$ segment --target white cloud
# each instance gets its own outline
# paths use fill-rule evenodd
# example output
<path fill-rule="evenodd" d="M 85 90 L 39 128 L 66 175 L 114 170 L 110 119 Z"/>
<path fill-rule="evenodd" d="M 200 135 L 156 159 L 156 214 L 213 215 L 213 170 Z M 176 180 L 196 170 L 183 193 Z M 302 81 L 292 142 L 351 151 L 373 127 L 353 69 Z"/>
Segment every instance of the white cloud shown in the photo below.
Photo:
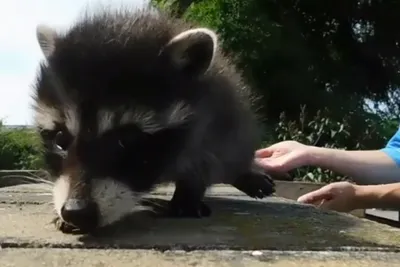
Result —
<path fill-rule="evenodd" d="M 0 119 L 4 118 L 5 124 L 30 124 L 32 120 L 32 115 L 30 107 L 31 99 L 31 84 L 33 83 L 39 61 L 42 59 L 42 55 L 38 45 L 37 46 L 35 31 L 37 24 L 43 23 L 60 28 L 67 26 L 73 22 L 85 6 L 91 6 L 97 3 L 112 5 L 122 4 L 127 5 L 134 5 L 143 4 L 145 0 L 107 0 L 109 1 L 88 0 L 84 1 L 80 0 L 61 1 L 47 0 L 11 0 L 2 2 L 0 10 Z"/>

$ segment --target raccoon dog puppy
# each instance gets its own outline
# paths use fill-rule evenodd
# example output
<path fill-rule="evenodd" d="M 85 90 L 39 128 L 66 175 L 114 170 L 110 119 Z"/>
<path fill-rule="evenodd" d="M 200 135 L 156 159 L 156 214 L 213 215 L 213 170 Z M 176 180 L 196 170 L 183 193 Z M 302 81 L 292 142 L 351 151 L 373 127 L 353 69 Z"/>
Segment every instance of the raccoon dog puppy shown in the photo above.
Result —
<path fill-rule="evenodd" d="M 54 206 L 57 213 L 56 224 L 59 230 L 66 232 L 76 229 L 86 232 L 114 223 L 135 210 L 146 209 L 140 199 L 157 185 L 168 182 L 174 182 L 176 187 L 166 216 L 185 217 L 197 217 L 210 216 L 211 210 L 202 201 L 207 188 L 214 183 L 230 184 L 253 198 L 262 198 L 274 193 L 274 184 L 271 178 L 253 164 L 254 152 L 260 143 L 256 117 L 252 110 L 253 95 L 242 81 L 240 74 L 218 48 L 218 38 L 214 30 L 194 26 L 188 23 L 148 9 L 129 10 L 125 9 L 103 9 L 97 12 L 87 13 L 63 34 L 46 25 L 37 25 L 37 39 L 45 60 L 41 62 L 34 88 L 34 102 L 35 122 L 43 142 L 48 169 L 55 181 L 53 191 Z"/>

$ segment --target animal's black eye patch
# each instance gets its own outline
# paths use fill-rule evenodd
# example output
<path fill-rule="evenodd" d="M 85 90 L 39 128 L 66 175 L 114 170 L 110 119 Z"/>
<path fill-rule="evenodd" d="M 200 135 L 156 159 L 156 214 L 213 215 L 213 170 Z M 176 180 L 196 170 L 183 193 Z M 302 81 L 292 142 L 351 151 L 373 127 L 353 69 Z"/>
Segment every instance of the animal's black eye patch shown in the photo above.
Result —
<path fill-rule="evenodd" d="M 69 147 L 73 140 L 73 138 L 71 134 L 67 131 L 63 130 L 59 130 L 55 135 L 54 140 L 54 144 L 56 147 L 58 149 L 66 151 Z"/>
<path fill-rule="evenodd" d="M 102 144 L 104 148 L 107 147 L 118 147 L 118 149 L 123 148 L 127 148 L 139 145 L 144 142 L 149 138 L 148 134 L 147 134 L 142 131 L 134 124 L 124 125 L 110 130 L 100 136 L 95 142 L 98 144 Z"/>
<path fill-rule="evenodd" d="M 61 125 L 57 125 L 57 127 L 56 128 L 52 130 L 48 130 L 44 129 L 40 130 L 40 134 L 45 146 L 46 150 L 50 151 L 55 152 L 58 150 L 62 150 L 66 151 L 72 142 L 74 138 L 72 135 L 65 126 Z"/>
<path fill-rule="evenodd" d="M 124 177 L 132 175 L 147 176 L 160 172 L 168 163 L 168 159 L 173 159 L 180 150 L 182 143 L 183 133 L 187 130 L 183 125 L 162 129 L 154 133 L 148 133 L 141 131 L 137 126 L 133 125 L 125 125 L 108 131 L 85 146 L 81 158 L 86 166 L 95 174 L 101 176 Z"/>
<path fill-rule="evenodd" d="M 91 169 L 92 171 L 102 175 L 114 175 L 120 169 L 125 169 L 133 164 L 129 162 L 140 162 L 142 159 L 143 152 L 149 144 L 149 136 L 134 125 L 126 125 L 108 131 L 98 137 L 91 140 L 87 143 L 81 146 L 81 159 L 87 167 Z"/>
<path fill-rule="evenodd" d="M 42 139 L 45 150 L 44 151 L 44 158 L 49 171 L 53 176 L 57 176 L 61 174 L 62 168 L 62 162 L 67 154 L 67 150 L 69 146 L 72 142 L 74 137 L 72 135 L 64 125 L 57 125 L 55 129 L 51 130 L 44 129 L 40 129 L 40 135 Z"/>

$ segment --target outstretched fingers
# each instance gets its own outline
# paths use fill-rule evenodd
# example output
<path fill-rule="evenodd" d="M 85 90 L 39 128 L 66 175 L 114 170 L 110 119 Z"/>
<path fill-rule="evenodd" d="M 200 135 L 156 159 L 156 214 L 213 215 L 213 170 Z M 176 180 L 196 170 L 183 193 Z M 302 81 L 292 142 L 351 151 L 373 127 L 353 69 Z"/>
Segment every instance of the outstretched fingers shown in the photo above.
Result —
<path fill-rule="evenodd" d="M 312 204 L 321 203 L 321 205 L 327 205 L 327 204 L 331 199 L 332 201 L 333 196 L 329 189 L 324 187 L 319 189 L 303 195 L 299 197 L 297 201 L 301 203 L 308 204 Z"/>

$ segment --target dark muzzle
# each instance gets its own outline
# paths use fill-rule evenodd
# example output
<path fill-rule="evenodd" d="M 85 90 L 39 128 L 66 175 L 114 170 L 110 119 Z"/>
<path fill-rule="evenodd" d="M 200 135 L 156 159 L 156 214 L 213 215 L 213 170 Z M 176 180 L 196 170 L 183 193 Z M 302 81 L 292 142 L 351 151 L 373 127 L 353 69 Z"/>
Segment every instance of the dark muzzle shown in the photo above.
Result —
<path fill-rule="evenodd" d="M 77 228 L 84 231 L 89 231 L 93 230 L 97 227 L 98 221 L 98 210 L 96 204 L 90 201 L 81 199 L 68 199 L 64 204 L 61 210 L 61 214 L 62 218 L 66 223 L 76 227 Z"/>

